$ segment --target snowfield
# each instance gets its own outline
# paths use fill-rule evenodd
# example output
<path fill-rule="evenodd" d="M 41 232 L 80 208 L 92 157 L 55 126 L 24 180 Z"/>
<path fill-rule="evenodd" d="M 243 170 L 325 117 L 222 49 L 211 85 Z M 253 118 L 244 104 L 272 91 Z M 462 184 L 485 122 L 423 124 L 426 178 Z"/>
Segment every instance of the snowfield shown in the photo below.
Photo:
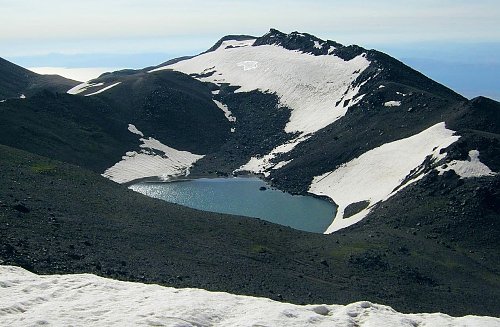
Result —
<path fill-rule="evenodd" d="M 291 108 L 291 117 L 285 128 L 286 133 L 300 132 L 299 137 L 276 148 L 261 158 L 252 158 L 249 162 L 238 169 L 268 175 L 270 170 L 276 166 L 270 161 L 278 154 L 290 151 L 297 145 L 308 138 L 313 133 L 329 125 L 345 115 L 349 107 L 358 103 L 364 96 L 358 92 L 366 81 L 354 83 L 370 64 L 364 53 L 348 61 L 331 54 L 318 56 L 298 51 L 292 51 L 276 45 L 253 46 L 255 39 L 242 41 L 226 40 L 216 50 L 166 66 L 154 69 L 150 73 L 158 72 L 167 69 L 172 69 L 188 74 L 204 75 L 199 80 L 218 84 L 227 83 L 240 88 L 235 92 L 247 92 L 255 90 L 278 95 L 281 105 Z M 232 119 L 228 108 L 214 100 L 217 105 L 224 111 L 228 120 Z M 322 48 L 317 40 L 315 46 Z M 285 163 L 280 163 L 279 167 L 283 167 Z"/>
<path fill-rule="evenodd" d="M 418 174 L 420 166 L 428 156 L 432 156 L 433 163 L 437 163 L 446 157 L 446 153 L 440 153 L 440 150 L 446 148 L 459 139 L 452 130 L 448 130 L 443 121 L 411 137 L 388 143 L 367 152 L 349 162 L 342 165 L 335 170 L 314 178 L 309 189 L 309 193 L 328 196 L 339 206 L 335 218 L 325 233 L 330 233 L 349 226 L 362 220 L 378 202 L 384 201 L 405 187 L 423 178 L 425 174 Z M 453 170 L 462 178 L 489 176 L 496 174 L 479 160 L 479 151 L 472 149 L 469 153 L 470 161 L 453 161 L 443 166 L 435 167 L 441 174 L 448 170 Z M 362 201 L 369 201 L 368 207 L 350 217 L 344 218 L 344 212 L 347 206 Z M 411 171 L 417 172 L 412 178 L 403 183 Z"/>
<path fill-rule="evenodd" d="M 440 313 L 428 314 L 402 314 L 389 307 L 368 302 L 358 302 L 344 306 L 340 305 L 307 305 L 303 306 L 273 301 L 269 299 L 236 295 L 199 289 L 181 289 L 112 280 L 89 274 L 39 276 L 21 268 L 12 266 L 0 266 L 0 325 L 7 326 L 173 326 L 181 327 L 236 326 L 334 326 L 342 327 L 397 326 L 414 326 L 439 327 L 444 326 L 477 327 L 500 327 L 500 319 L 491 317 L 468 316 L 457 318 Z"/>
<path fill-rule="evenodd" d="M 132 133 L 140 136 L 141 146 L 142 150 L 140 152 L 132 151 L 126 153 L 122 160 L 106 170 L 102 175 L 118 183 L 126 183 L 138 179 L 148 177 L 158 177 L 165 179 L 176 176 L 185 176 L 189 174 L 189 169 L 195 162 L 203 157 L 203 155 L 199 155 L 184 151 L 180 151 L 165 145 L 153 138 L 144 138 L 144 134 L 133 125 L 129 124 L 128 130 Z"/>
<path fill-rule="evenodd" d="M 223 42 L 217 50 L 150 71 L 152 73 L 167 69 L 172 69 L 188 74 L 198 74 L 213 72 L 211 76 L 199 77 L 200 80 L 217 84 L 226 83 L 240 87 L 236 92 L 247 92 L 255 90 L 274 93 L 279 97 L 281 104 L 289 107 L 292 111 L 290 120 L 286 126 L 285 132 L 293 132 L 312 133 L 332 123 L 344 115 L 349 107 L 357 103 L 361 98 L 358 93 L 361 86 L 353 83 L 370 64 L 364 54 L 347 61 L 333 55 L 315 56 L 311 54 L 288 50 L 280 46 L 272 45 L 251 46 L 256 40 L 239 41 L 229 40 Z"/>
<path fill-rule="evenodd" d="M 325 233 L 330 233 L 349 226 L 362 220 L 376 203 L 387 199 L 396 193 L 395 189 L 400 185 L 408 174 L 422 164 L 427 156 L 431 155 L 436 159 L 441 158 L 439 151 L 457 141 L 460 137 L 454 135 L 454 131 L 448 130 L 443 121 L 411 137 L 388 143 L 367 152 L 349 162 L 342 165 L 335 170 L 314 178 L 309 190 L 310 193 L 328 196 L 339 206 L 335 218 Z M 368 201 L 370 206 L 350 217 L 344 218 L 344 211 L 348 205 L 363 201 Z M 399 190 L 424 176 L 420 175 L 406 183 Z"/>

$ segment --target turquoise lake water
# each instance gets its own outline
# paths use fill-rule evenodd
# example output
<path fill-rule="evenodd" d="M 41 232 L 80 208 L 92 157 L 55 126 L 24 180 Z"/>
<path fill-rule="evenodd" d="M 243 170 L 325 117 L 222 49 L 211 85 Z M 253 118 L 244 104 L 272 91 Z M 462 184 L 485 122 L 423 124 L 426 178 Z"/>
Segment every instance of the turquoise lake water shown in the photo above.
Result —
<path fill-rule="evenodd" d="M 130 188 L 145 195 L 197 209 L 208 211 L 254 217 L 301 230 L 319 233 L 324 232 L 331 223 L 335 214 L 336 207 L 330 202 L 309 196 L 302 196 L 292 195 L 272 188 L 263 181 L 254 177 L 236 177 L 234 178 L 215 178 L 211 179 L 205 178 L 171 182 L 143 182 L 132 185 Z M 267 187 L 264 191 L 260 190 L 261 187 Z"/>

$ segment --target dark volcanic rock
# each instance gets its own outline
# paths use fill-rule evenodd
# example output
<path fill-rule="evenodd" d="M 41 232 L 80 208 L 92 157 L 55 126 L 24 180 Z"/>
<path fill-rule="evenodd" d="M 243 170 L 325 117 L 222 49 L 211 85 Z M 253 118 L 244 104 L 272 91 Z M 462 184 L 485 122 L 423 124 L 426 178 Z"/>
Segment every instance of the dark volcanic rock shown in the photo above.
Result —
<path fill-rule="evenodd" d="M 21 203 L 14 205 L 13 208 L 14 209 L 22 213 L 29 213 L 30 211 L 30 209 L 25 205 L 22 203 Z"/>
<path fill-rule="evenodd" d="M 421 199 L 433 191 L 426 187 L 427 179 L 391 198 L 384 206 L 386 210 L 376 210 L 359 224 L 332 236 L 302 232 L 254 219 L 203 212 L 145 197 L 86 170 L 0 145 L 2 168 L 0 176 L 0 202 L 5 203 L 11 198 L 24 198 L 26 188 L 37 201 L 30 203 L 30 219 L 19 219 L 18 213 L 9 207 L 0 207 L 0 259 L 6 264 L 16 264 L 38 273 L 94 273 L 105 277 L 183 287 L 196 287 L 219 291 L 270 297 L 280 294 L 279 300 L 297 303 L 349 303 L 361 299 L 390 305 L 401 311 L 440 311 L 456 315 L 473 314 L 499 315 L 498 241 L 497 197 L 498 183 L 465 182 L 445 196 L 438 194 L 433 202 L 423 203 Z M 52 174 L 40 174 L 31 168 L 36 167 L 58 167 Z M 452 184 L 437 175 L 431 183 L 444 182 L 450 189 Z M 452 212 L 450 219 L 442 219 L 441 209 Z M 463 201 L 473 201 L 463 207 Z"/>
<path fill-rule="evenodd" d="M 369 201 L 362 201 L 354 203 L 353 203 L 347 206 L 344 210 L 343 219 L 348 218 L 358 213 L 364 209 L 370 204 Z"/>

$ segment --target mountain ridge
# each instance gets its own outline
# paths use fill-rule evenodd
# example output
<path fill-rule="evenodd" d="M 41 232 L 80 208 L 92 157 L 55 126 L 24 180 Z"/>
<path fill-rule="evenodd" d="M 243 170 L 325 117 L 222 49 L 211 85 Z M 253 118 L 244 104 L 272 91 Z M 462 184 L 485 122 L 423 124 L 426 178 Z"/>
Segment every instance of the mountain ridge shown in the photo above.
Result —
<path fill-rule="evenodd" d="M 44 89 L 62 93 L 67 91 L 70 88 L 80 83 L 80 82 L 68 79 L 58 75 L 40 75 L 6 60 L 0 57 L 0 101 L 9 98 L 18 98 L 22 96 L 30 96 Z"/>
<path fill-rule="evenodd" d="M 273 30 L 255 41 L 249 36 L 222 38 L 218 47 L 199 55 L 140 70 L 110 73 L 74 87 L 68 95 L 48 92 L 0 103 L 0 144 L 5 144 L 2 165 L 9 167 L 1 176 L 5 190 L 0 220 L 12 227 L 2 229 L 0 260 L 42 272 L 90 272 L 138 281 L 144 276 L 148 282 L 198 287 L 272 297 L 293 302 L 326 301 L 349 301 L 361 297 L 411 311 L 413 304 L 419 310 L 498 315 L 500 282 L 498 253 L 499 221 L 498 194 L 500 103 L 486 98 L 467 99 L 381 52 L 321 40 L 305 33 L 283 33 Z M 39 208 L 26 216 L 41 227 L 50 213 L 41 186 L 27 192 L 39 172 L 47 183 L 55 182 L 66 190 L 73 180 L 81 181 L 81 167 L 94 172 L 86 177 L 96 185 L 105 185 L 106 197 L 116 207 L 123 205 L 124 187 L 101 179 L 97 174 L 117 165 L 140 170 L 133 159 L 168 159 L 170 148 L 204 157 L 167 174 L 171 176 L 190 170 L 194 176 L 224 176 L 249 172 L 260 175 L 282 190 L 303 195 L 314 190 L 340 205 L 336 221 L 344 226 L 330 235 L 313 235 L 253 220 L 231 221 L 232 216 L 211 222 L 208 212 L 203 224 L 192 222 L 193 210 L 149 200 L 128 192 L 126 198 L 139 206 L 134 212 L 144 222 L 149 213 L 141 201 L 163 209 L 136 232 L 155 237 L 162 210 L 173 212 L 168 223 L 175 229 L 182 227 L 202 233 L 202 237 L 179 230 L 191 246 L 178 246 L 179 261 L 168 261 L 168 266 L 154 248 L 143 249 L 144 243 L 125 243 L 153 260 L 146 265 L 122 267 L 99 241 L 76 255 L 64 233 L 58 236 L 58 246 L 40 238 L 37 242 L 57 252 L 57 265 L 52 256 L 35 249 L 29 238 L 22 212 L 14 208 L 21 203 Z M 67 202 L 55 188 L 51 196 L 69 208 L 58 206 L 61 218 L 72 237 L 82 238 L 77 225 L 88 223 L 88 232 L 117 250 L 122 245 L 105 231 L 99 232 L 94 214 L 104 218 L 112 230 L 126 230 L 84 182 L 75 186 L 75 194 L 89 194 L 99 210 L 92 214 L 93 205 Z M 379 185 L 358 186 L 347 198 L 342 191 L 352 186 L 337 176 L 356 172 L 356 167 L 366 167 L 359 176 L 363 181 L 379 175 L 391 177 L 384 184 L 388 194 L 378 194 Z M 228 251 L 236 263 L 229 266 L 227 286 L 220 279 L 224 258 L 221 234 L 211 234 L 223 222 Z M 80 168 L 64 168 L 66 178 L 60 182 L 57 170 L 29 166 L 32 162 L 55 160 L 62 167 L 71 162 Z M 251 266 L 255 273 L 245 286 L 235 281 L 246 280 L 238 264 Z M 190 278 L 173 279 L 174 272 L 200 271 L 199 275 Z M 259 268 L 282 271 L 278 277 L 258 275 Z M 89 251 L 110 266 L 102 269 L 95 265 Z M 87 212 L 92 218 L 78 216 L 73 206 Z M 160 176 L 164 171 L 147 171 L 143 177 Z M 268 227 L 283 238 L 269 239 Z M 44 200 L 39 206 L 22 193 Z M 195 264 L 200 257 L 195 253 L 204 253 L 201 268 Z M 203 277 L 202 267 L 212 267 L 209 274 Z M 88 257 L 83 261 L 63 253 Z M 261 249 L 248 257 L 247 249 Z M 207 250 L 209 241 L 219 245 Z M 427 141 L 417 155 L 416 147 Z M 14 167 L 24 167 L 20 176 Z M 183 241 L 176 236 L 171 236 L 180 245 Z M 173 277 L 167 280 L 159 278 L 163 274 Z M 250 246 L 249 239 L 260 241 Z"/>

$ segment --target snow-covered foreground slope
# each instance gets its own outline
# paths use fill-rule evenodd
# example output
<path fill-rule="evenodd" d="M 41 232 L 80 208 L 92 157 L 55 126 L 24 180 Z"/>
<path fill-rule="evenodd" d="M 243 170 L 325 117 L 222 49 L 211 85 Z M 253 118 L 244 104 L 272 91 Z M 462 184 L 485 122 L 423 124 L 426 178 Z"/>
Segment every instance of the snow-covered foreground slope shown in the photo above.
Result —
<path fill-rule="evenodd" d="M 347 61 L 333 55 L 326 55 L 316 56 L 298 51 L 292 51 L 276 45 L 269 45 L 251 46 L 256 40 L 237 41 L 229 40 L 223 42 L 220 47 L 213 51 L 171 65 L 160 67 L 150 72 L 155 72 L 167 69 L 172 69 L 188 74 L 198 74 L 200 80 L 218 84 L 227 83 L 240 87 L 236 92 L 246 92 L 254 90 L 275 93 L 283 104 L 292 110 L 290 120 L 286 126 L 285 132 L 293 132 L 312 133 L 330 124 L 346 114 L 348 108 L 359 101 L 361 97 L 358 93 L 361 85 L 355 85 L 355 81 L 370 64 L 364 54 Z"/>
<path fill-rule="evenodd" d="M 142 132 L 137 129 L 134 125 L 130 124 L 128 128 L 130 132 L 140 136 L 141 146 L 142 150 L 140 152 L 132 151 L 126 153 L 122 160 L 111 167 L 104 172 L 103 176 L 119 183 L 123 183 L 142 178 L 149 177 L 160 177 L 164 179 L 174 176 L 187 175 L 192 164 L 203 157 L 203 155 L 199 155 L 184 151 L 180 151 L 165 145 L 153 138 L 145 138 Z"/>
<path fill-rule="evenodd" d="M 456 318 L 443 314 L 401 314 L 389 307 L 368 302 L 359 302 L 347 305 L 310 305 L 302 306 L 273 301 L 269 299 L 235 295 L 198 289 L 181 289 L 136 283 L 116 281 L 88 274 L 39 276 L 18 267 L 8 266 L 0 266 L 0 326 L 131 326 L 135 325 L 156 326 L 202 327 L 209 326 L 350 326 L 366 327 L 371 326 L 428 326 L 495 327 L 500 326 L 500 318 L 471 316 Z"/>

